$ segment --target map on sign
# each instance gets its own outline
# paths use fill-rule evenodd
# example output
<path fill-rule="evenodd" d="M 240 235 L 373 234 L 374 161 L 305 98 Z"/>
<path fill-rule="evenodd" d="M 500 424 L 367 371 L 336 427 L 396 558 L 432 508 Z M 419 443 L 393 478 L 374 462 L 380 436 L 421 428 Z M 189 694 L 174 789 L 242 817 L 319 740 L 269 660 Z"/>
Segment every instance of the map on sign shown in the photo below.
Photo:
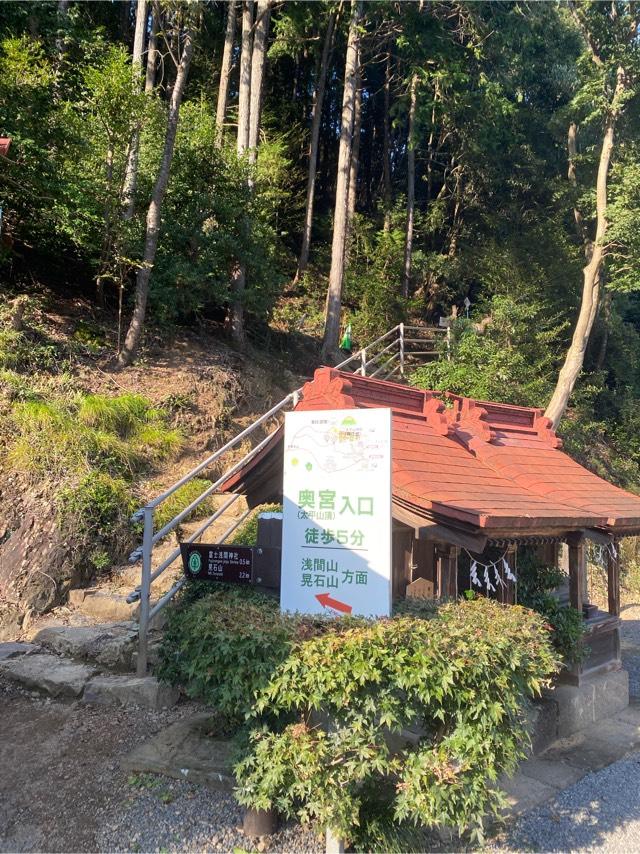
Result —
<path fill-rule="evenodd" d="M 281 597 L 281 609 L 288 611 L 364 615 L 388 615 L 390 607 L 391 541 L 391 415 L 388 409 L 336 410 L 287 413 L 285 424 L 283 539 Z"/>

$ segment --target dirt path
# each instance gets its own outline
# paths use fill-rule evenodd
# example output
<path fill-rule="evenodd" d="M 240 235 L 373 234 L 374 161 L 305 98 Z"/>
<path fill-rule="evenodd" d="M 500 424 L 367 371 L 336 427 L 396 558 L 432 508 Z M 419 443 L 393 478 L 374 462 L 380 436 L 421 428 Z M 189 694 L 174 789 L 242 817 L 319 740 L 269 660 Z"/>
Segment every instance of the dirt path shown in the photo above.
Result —
<path fill-rule="evenodd" d="M 137 744 L 186 714 L 193 714 L 195 707 L 189 704 L 164 712 L 107 708 L 54 701 L 22 691 L 8 682 L 0 681 L 0 851 L 98 851 L 96 839 L 103 817 L 126 805 L 133 791 L 119 765 L 120 757 Z"/>

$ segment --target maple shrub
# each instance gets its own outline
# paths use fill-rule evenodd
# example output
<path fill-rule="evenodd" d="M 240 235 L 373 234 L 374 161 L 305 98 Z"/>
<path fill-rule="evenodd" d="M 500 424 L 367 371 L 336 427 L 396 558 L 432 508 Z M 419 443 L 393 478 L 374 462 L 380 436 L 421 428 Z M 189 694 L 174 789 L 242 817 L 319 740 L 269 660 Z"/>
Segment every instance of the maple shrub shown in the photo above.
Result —
<path fill-rule="evenodd" d="M 514 770 L 528 743 L 524 712 L 529 699 L 536 696 L 559 667 L 542 616 L 518 606 L 503 606 L 483 598 L 444 605 L 429 619 L 404 616 L 356 624 L 320 634 L 294 645 L 256 695 L 245 753 L 236 766 L 238 801 L 247 807 L 275 810 L 303 821 L 315 820 L 358 848 L 371 848 L 370 816 L 387 815 L 398 832 L 412 826 L 447 826 L 481 839 L 485 817 L 496 814 L 504 802 L 496 782 L 500 773 Z"/>

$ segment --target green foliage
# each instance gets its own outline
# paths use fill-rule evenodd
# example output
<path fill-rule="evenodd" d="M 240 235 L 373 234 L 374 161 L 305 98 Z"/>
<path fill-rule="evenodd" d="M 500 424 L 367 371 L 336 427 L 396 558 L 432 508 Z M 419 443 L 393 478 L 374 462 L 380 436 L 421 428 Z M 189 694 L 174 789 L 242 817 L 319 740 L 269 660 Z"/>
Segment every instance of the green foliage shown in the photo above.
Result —
<path fill-rule="evenodd" d="M 170 611 L 167 628 L 163 636 L 159 674 L 164 679 L 183 686 L 189 696 L 200 699 L 216 708 L 231 720 L 238 722 L 250 711 L 256 692 L 267 684 L 274 671 L 288 656 L 297 638 L 324 624 L 322 620 L 304 621 L 281 614 L 276 599 L 256 591 L 231 585 L 208 584 L 207 595 L 193 602 L 198 593 L 187 590 L 178 606 Z"/>
<path fill-rule="evenodd" d="M 484 400 L 492 400 L 525 405 L 543 405 L 550 393 L 554 377 L 554 343 L 558 334 L 558 326 L 552 327 L 542 319 L 541 310 L 506 297 L 493 297 L 487 315 L 491 320 L 482 333 L 477 331 L 469 321 L 459 320 L 454 330 L 450 360 L 445 357 L 446 342 L 440 343 L 444 358 L 417 369 L 410 378 L 413 384 L 423 388 L 440 389 Z"/>
<path fill-rule="evenodd" d="M 281 513 L 283 508 L 281 504 L 264 504 L 255 508 L 245 521 L 238 527 L 228 542 L 234 545 L 240 545 L 253 546 L 257 544 L 258 524 L 259 514 L 266 512 L 272 513 L 274 512 Z"/>
<path fill-rule="evenodd" d="M 11 414 L 16 433 L 9 446 L 7 460 L 17 470 L 63 477 L 71 473 L 87 473 L 94 467 L 115 475 L 130 477 L 151 462 L 166 459 L 180 448 L 182 440 L 179 432 L 168 427 L 161 412 L 139 395 L 126 394 L 112 398 L 102 395 L 77 395 L 71 399 L 55 399 L 19 402 L 14 405 Z"/>
<path fill-rule="evenodd" d="M 132 534 L 129 524 L 129 519 L 136 506 L 131 487 L 125 480 L 99 471 L 91 471 L 74 484 L 62 488 L 57 498 L 57 505 L 60 523 L 63 530 L 75 540 L 79 562 L 89 565 L 90 569 L 101 571 L 112 565 L 115 561 L 123 559 L 127 550 L 132 544 Z"/>
<path fill-rule="evenodd" d="M 194 478 L 175 492 L 156 509 L 154 516 L 154 522 L 156 530 L 161 528 L 187 507 L 203 493 L 211 485 L 211 481 L 201 478 Z M 185 517 L 184 522 L 205 518 L 213 512 L 213 499 L 211 495 L 203 501 Z"/>
<path fill-rule="evenodd" d="M 513 770 L 527 740 L 521 711 L 527 697 L 536 695 L 557 666 L 540 616 L 519 607 L 504 608 L 486 599 L 444 606 L 435 618 L 425 621 L 405 617 L 369 623 L 324 634 L 297 645 L 258 694 L 253 713 L 256 722 L 245 758 L 236 766 L 239 802 L 257 808 L 273 808 L 302 820 L 315 819 L 351 840 L 357 839 L 359 823 L 373 791 L 378 799 L 384 792 L 395 822 L 469 829 L 480 839 L 486 814 L 496 812 L 502 802 L 495 783 L 500 772 Z M 398 744 L 392 749 L 390 736 L 417 724 L 424 734 L 417 744 Z"/>
<path fill-rule="evenodd" d="M 569 665 L 583 660 L 588 651 L 583 642 L 585 628 L 583 615 L 572 606 L 564 606 L 552 592 L 567 580 L 565 574 L 557 568 L 543 564 L 531 549 L 521 548 L 518 553 L 518 595 L 520 603 L 542 615 L 551 628 L 551 639 L 554 647 L 565 664 Z"/>

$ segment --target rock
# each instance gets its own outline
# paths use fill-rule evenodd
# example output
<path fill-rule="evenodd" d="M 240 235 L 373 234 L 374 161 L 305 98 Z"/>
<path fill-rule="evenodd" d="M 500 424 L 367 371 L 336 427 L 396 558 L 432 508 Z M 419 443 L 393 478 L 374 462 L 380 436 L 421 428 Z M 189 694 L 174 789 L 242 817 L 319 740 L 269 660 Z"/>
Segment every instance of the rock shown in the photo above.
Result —
<path fill-rule="evenodd" d="M 33 653 L 41 648 L 37 645 L 28 643 L 16 642 L 8 642 L 4 643 L 0 643 L 0 661 L 7 660 L 22 655 Z"/>
<path fill-rule="evenodd" d="M 122 768 L 129 771 L 161 773 L 171 777 L 206 785 L 216 790 L 232 791 L 235 785 L 232 769 L 233 746 L 230 741 L 213 737 L 209 733 L 215 731 L 216 717 L 210 713 L 206 712 L 175 723 L 135 749 L 121 761 Z"/>
<path fill-rule="evenodd" d="M 72 607 L 79 607 L 84 600 L 86 593 L 86 589 L 71 589 L 68 594 L 68 604 Z"/>
<path fill-rule="evenodd" d="M 82 613 L 94 618 L 111 621 L 130 620 L 134 615 L 136 605 L 128 603 L 124 595 L 102 591 L 91 591 L 87 590 L 82 600 L 77 606 Z"/>
<path fill-rule="evenodd" d="M 92 660 L 107 667 L 122 670 L 130 669 L 132 656 L 137 643 L 137 634 L 134 623 L 112 623 L 92 626 L 47 626 L 35 635 L 35 641 L 61 654 L 84 660 Z"/>
<path fill-rule="evenodd" d="M 11 641 L 20 635 L 22 627 L 22 614 L 13 606 L 7 603 L 0 603 L 0 641 Z"/>
<path fill-rule="evenodd" d="M 82 693 L 87 682 L 96 672 L 96 668 L 88 665 L 76 663 L 52 654 L 34 654 L 26 655 L 0 662 L 0 673 L 15 681 L 19 682 L 27 687 L 45 691 L 54 697 L 77 697 Z"/>
<path fill-rule="evenodd" d="M 82 698 L 84 702 L 108 705 L 134 705 L 156 710 L 175 705 L 179 696 L 178 690 L 166 684 L 151 676 L 139 677 L 124 675 L 109 675 L 93 677 L 87 684 Z"/>

